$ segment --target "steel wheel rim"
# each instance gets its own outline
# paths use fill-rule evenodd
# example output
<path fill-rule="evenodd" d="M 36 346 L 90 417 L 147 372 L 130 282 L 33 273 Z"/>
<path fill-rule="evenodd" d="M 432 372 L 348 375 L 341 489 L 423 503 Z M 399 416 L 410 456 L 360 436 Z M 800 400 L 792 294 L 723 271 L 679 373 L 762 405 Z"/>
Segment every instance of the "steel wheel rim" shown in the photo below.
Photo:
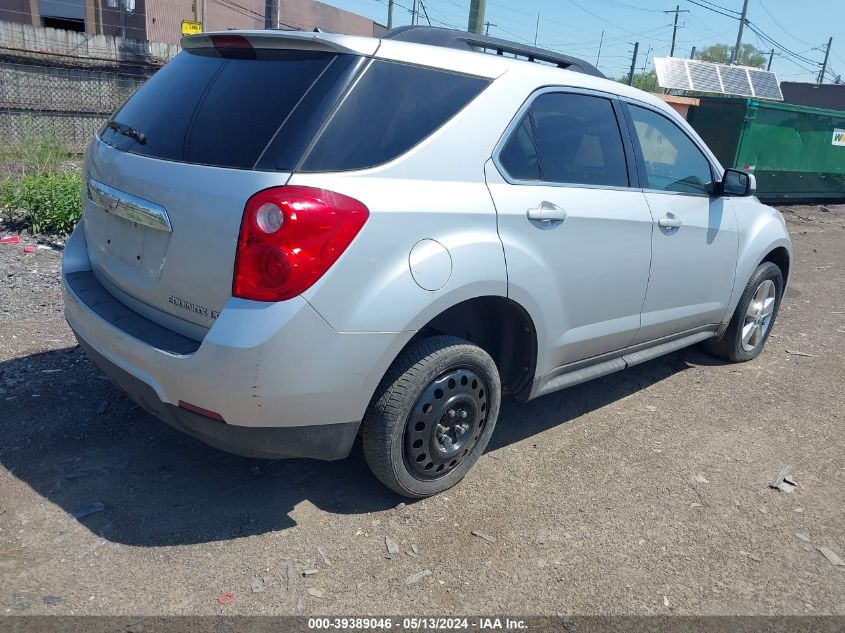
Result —
<path fill-rule="evenodd" d="M 412 474 L 419 479 L 432 480 L 441 478 L 453 471 L 470 455 L 478 443 L 487 423 L 489 389 L 485 381 L 475 372 L 467 368 L 458 368 L 447 371 L 429 384 L 416 401 L 406 421 L 404 443 L 404 460 Z"/>
<path fill-rule="evenodd" d="M 776 295 L 776 288 L 773 280 L 765 280 L 756 289 L 746 312 L 741 332 L 741 343 L 744 350 L 748 352 L 752 351 L 760 345 L 769 329 L 774 311 Z"/>

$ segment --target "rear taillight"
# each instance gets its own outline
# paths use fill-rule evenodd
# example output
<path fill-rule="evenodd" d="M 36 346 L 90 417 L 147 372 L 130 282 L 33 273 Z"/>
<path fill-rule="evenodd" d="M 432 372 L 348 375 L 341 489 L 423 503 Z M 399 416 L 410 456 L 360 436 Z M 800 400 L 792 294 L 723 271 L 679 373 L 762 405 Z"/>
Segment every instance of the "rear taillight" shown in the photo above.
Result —
<path fill-rule="evenodd" d="M 298 186 L 284 186 L 258 192 L 248 200 L 243 215 L 235 261 L 233 288 L 233 296 L 260 301 L 282 301 L 299 295 L 311 286 L 332 266 L 353 240 L 369 217 L 368 209 L 360 202 L 347 196 L 322 189 Z"/>

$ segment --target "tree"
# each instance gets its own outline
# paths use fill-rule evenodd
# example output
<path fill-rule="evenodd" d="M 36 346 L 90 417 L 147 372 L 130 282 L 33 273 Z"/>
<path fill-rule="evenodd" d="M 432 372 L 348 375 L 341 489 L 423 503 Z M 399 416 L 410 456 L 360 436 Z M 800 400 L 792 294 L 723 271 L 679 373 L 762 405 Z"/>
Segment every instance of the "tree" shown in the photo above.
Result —
<path fill-rule="evenodd" d="M 658 86 L 656 73 L 653 69 L 646 73 L 637 73 L 635 72 L 632 86 L 648 92 L 657 92 L 662 90 Z M 628 76 L 627 74 L 617 80 L 618 82 L 626 84 L 628 83 Z"/>
<path fill-rule="evenodd" d="M 736 61 L 740 65 L 762 68 L 766 66 L 767 58 L 765 53 L 757 49 L 753 45 L 745 43 L 740 45 L 740 52 Z M 704 49 L 697 55 L 697 59 L 716 63 L 729 64 L 733 47 L 726 44 L 715 44 Z"/>

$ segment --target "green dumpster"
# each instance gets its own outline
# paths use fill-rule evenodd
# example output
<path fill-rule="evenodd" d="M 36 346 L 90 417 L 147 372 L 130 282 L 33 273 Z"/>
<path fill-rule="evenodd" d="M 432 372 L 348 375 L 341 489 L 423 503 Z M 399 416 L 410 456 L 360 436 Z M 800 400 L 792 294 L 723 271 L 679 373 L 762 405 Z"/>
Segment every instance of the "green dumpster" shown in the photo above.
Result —
<path fill-rule="evenodd" d="M 702 97 L 698 106 L 691 107 L 687 119 L 716 155 L 723 166 L 746 170 L 756 175 L 758 196 L 763 199 L 782 200 L 845 199 L 845 111 L 832 110 L 751 99 L 723 97 Z"/>

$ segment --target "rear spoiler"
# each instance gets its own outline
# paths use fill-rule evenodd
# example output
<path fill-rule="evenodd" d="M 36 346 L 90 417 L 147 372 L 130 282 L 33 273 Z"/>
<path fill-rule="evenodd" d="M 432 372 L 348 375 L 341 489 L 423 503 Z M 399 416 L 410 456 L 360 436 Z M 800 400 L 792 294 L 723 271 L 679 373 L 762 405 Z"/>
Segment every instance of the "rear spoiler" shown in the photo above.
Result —
<path fill-rule="evenodd" d="M 368 56 L 374 55 L 380 43 L 379 39 L 318 32 L 271 30 L 244 30 L 213 32 L 184 36 L 180 42 L 182 49 L 208 48 L 212 47 L 312 50 Z"/>

